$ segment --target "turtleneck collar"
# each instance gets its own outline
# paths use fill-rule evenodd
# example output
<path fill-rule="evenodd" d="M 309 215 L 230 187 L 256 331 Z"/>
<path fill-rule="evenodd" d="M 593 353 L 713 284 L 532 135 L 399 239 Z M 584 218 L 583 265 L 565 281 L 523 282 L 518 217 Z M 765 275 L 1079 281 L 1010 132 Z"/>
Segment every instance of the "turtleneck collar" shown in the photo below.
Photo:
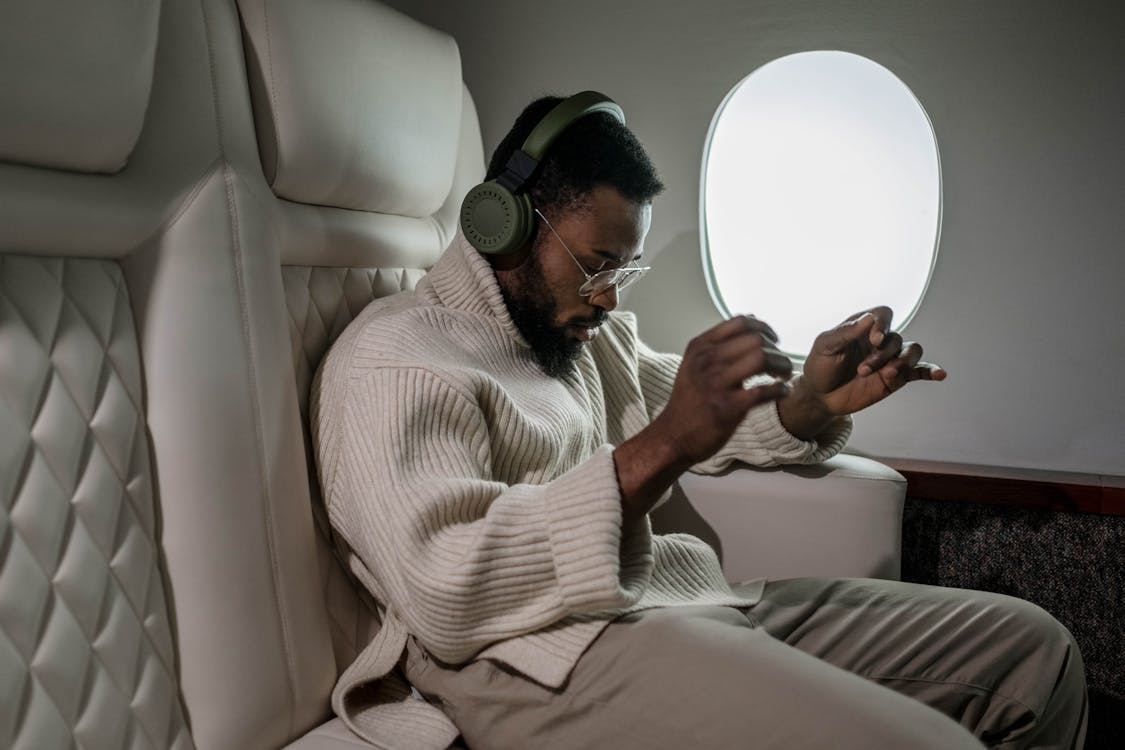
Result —
<path fill-rule="evenodd" d="M 464 237 L 459 228 L 454 240 L 427 274 L 418 291 L 424 293 L 424 287 L 428 286 L 439 304 L 454 309 L 495 319 L 508 336 L 524 347 L 530 348 L 512 320 L 491 265 Z"/>

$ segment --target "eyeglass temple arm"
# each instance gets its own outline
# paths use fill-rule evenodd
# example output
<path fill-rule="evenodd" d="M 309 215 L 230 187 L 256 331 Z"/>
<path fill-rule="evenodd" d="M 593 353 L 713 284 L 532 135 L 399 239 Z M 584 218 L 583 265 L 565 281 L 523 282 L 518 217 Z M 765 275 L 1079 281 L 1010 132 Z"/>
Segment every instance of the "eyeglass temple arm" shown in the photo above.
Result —
<path fill-rule="evenodd" d="M 585 269 L 557 232 L 543 214 L 537 208 L 533 210 L 542 220 L 562 245 L 586 279 L 588 281 L 592 278 L 591 274 L 587 273 Z"/>

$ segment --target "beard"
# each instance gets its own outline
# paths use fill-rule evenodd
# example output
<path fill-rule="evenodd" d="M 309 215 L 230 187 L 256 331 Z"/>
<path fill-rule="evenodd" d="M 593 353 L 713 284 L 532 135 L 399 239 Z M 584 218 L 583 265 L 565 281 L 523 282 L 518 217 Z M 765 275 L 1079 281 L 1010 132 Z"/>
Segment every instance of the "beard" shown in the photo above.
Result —
<path fill-rule="evenodd" d="M 501 293 L 513 322 L 530 347 L 534 358 L 544 373 L 551 377 L 560 378 L 574 374 L 576 367 L 576 362 L 582 351 L 583 342 L 575 339 L 567 334 L 567 326 L 556 324 L 558 309 L 542 271 L 538 252 L 533 252 L 531 257 L 513 274 L 511 288 L 501 285 Z M 600 307 L 590 322 L 602 322 L 608 314 Z"/>

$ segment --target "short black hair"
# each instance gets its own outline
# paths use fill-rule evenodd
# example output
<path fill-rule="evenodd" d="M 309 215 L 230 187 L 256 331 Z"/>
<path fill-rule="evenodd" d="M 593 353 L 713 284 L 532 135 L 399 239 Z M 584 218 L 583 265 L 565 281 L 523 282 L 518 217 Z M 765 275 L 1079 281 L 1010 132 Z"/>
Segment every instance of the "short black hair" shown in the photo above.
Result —
<path fill-rule="evenodd" d="M 583 116 L 569 125 L 551 144 L 526 190 L 533 206 L 548 214 L 579 208 L 586 196 L 598 185 L 607 185 L 616 189 L 626 199 L 639 204 L 648 203 L 664 189 L 652 161 L 635 135 L 611 114 L 600 112 Z M 502 173 L 512 153 L 521 147 L 534 128 L 553 107 L 562 101 L 563 97 L 547 96 L 535 100 L 526 107 L 493 153 L 486 175 L 486 180 L 493 180 Z"/>

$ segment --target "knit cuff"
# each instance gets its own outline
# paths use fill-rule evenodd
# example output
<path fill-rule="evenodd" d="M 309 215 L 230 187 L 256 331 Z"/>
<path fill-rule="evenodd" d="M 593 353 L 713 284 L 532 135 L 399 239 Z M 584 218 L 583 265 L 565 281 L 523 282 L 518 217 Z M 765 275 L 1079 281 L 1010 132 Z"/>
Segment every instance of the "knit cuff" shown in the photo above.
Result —
<path fill-rule="evenodd" d="M 811 464 L 823 462 L 843 449 L 852 430 L 851 416 L 837 417 L 813 440 L 801 440 L 789 433 L 782 424 L 776 402 L 770 402 L 751 409 L 728 443 L 708 460 L 691 468 L 698 473 L 711 473 L 723 470 L 734 461 L 741 461 L 760 467 L 766 467 L 789 464 Z"/>
<path fill-rule="evenodd" d="M 587 460 L 549 483 L 545 497 L 548 529 L 558 581 L 567 610 L 572 614 L 630 606 L 638 600 L 643 592 L 641 580 L 651 572 L 651 532 L 647 522 L 632 524 L 622 544 L 622 503 L 611 446 L 605 445 L 596 450 Z M 630 559 L 623 561 L 623 549 Z"/>

